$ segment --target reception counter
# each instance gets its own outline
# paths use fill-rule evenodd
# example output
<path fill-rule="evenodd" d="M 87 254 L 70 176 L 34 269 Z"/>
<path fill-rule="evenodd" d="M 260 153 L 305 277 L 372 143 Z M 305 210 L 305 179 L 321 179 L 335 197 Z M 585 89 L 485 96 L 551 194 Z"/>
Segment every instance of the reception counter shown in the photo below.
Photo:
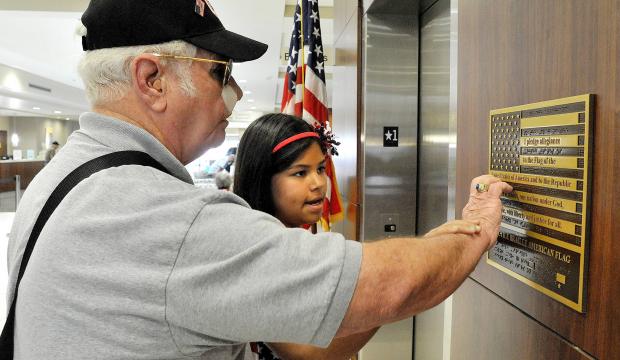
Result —
<path fill-rule="evenodd" d="M 14 178 L 15 175 L 20 175 L 21 189 L 25 189 L 35 176 L 44 166 L 45 162 L 41 160 L 0 160 L 0 192 L 13 191 L 15 190 L 15 183 L 9 180 Z"/>

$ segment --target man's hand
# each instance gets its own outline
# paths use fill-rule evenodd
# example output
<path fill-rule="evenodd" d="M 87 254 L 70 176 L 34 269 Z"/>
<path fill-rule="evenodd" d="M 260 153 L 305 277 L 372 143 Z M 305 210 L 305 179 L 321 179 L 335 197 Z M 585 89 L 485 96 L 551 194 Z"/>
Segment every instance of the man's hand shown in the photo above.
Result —
<path fill-rule="evenodd" d="M 476 178 L 472 181 L 469 201 L 463 210 L 463 220 L 468 223 L 478 223 L 482 231 L 472 234 L 454 233 L 448 229 L 461 229 L 462 222 L 455 228 L 451 228 L 449 223 L 444 229 L 437 231 L 448 231 L 442 234 L 433 234 L 429 237 L 416 238 L 396 238 L 364 243 L 361 268 L 355 290 L 346 314 L 335 337 L 346 337 L 388 323 L 404 319 L 437 305 L 456 290 L 474 269 L 483 253 L 496 242 L 501 220 L 501 205 L 500 197 L 502 193 L 512 191 L 512 187 L 492 176 L 486 175 Z M 480 186 L 476 190 L 476 184 L 485 184 Z"/>
<path fill-rule="evenodd" d="M 472 180 L 470 187 L 470 195 L 469 200 L 462 212 L 462 219 L 469 221 L 478 221 L 482 229 L 481 234 L 486 237 L 489 242 L 487 249 L 491 248 L 496 242 L 501 221 L 501 213 L 502 205 L 499 197 L 504 193 L 508 193 L 512 191 L 512 187 L 506 183 L 495 177 L 490 175 L 482 175 Z M 477 189 L 478 184 L 482 184 L 481 189 Z"/>
<path fill-rule="evenodd" d="M 454 220 L 445 223 L 429 231 L 424 237 L 429 237 L 442 235 L 455 234 L 460 234 L 471 235 L 479 233 L 481 230 L 480 224 L 480 220 L 469 221 L 465 220 Z"/>

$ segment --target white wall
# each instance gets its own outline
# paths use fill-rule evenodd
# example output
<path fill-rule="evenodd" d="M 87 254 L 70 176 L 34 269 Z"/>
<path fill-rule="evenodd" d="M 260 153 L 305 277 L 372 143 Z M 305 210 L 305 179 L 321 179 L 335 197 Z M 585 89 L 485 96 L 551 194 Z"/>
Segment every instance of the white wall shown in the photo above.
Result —
<path fill-rule="evenodd" d="M 9 117 L 4 116 L 0 116 L 0 130 L 4 130 L 8 129 L 10 122 L 10 121 Z"/>
<path fill-rule="evenodd" d="M 58 141 L 61 146 L 65 144 L 68 137 L 71 133 L 79 128 L 78 121 L 30 117 L 14 117 L 4 118 L 0 117 L 0 130 L 6 130 L 8 134 L 8 155 L 12 154 L 13 148 L 11 141 L 11 137 L 13 133 L 17 133 L 20 139 L 19 144 L 16 148 L 23 150 L 24 158 L 26 155 L 26 149 L 33 149 L 36 157 L 47 149 L 45 145 L 46 133 L 48 129 L 52 134 L 51 141 Z"/>
<path fill-rule="evenodd" d="M 379 330 L 367 345 L 359 352 L 359 360 L 407 360 L 412 359 L 413 318 L 409 318 L 401 321 L 383 326 Z"/>

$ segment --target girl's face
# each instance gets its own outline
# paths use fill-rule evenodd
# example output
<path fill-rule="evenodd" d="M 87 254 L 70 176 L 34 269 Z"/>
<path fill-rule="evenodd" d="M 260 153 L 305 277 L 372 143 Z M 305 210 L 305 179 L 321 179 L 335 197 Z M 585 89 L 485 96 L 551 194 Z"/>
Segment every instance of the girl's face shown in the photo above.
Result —
<path fill-rule="evenodd" d="M 313 143 L 292 163 L 290 167 L 276 174 L 272 178 L 271 183 L 275 212 L 274 216 L 284 223 L 288 227 L 298 227 L 305 224 L 312 224 L 318 221 L 321 215 L 326 191 L 325 156 L 318 144 Z"/>

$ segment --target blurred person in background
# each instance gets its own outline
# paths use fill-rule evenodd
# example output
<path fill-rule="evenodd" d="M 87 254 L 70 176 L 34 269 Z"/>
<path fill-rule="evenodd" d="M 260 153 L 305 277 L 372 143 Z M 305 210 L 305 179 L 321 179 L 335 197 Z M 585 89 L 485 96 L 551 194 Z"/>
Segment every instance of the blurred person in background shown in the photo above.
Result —
<path fill-rule="evenodd" d="M 46 152 L 45 157 L 45 162 L 46 164 L 49 163 L 56 154 L 58 152 L 59 144 L 57 141 L 53 141 L 50 147 Z"/>
<path fill-rule="evenodd" d="M 215 184 L 218 190 L 222 190 L 229 191 L 233 181 L 231 176 L 227 171 L 223 170 L 215 174 Z"/>
<path fill-rule="evenodd" d="M 223 170 L 224 170 L 231 174 L 233 173 L 236 154 L 237 147 L 233 147 L 228 149 L 225 156 L 215 161 L 209 168 L 209 173 L 215 174 Z"/>

